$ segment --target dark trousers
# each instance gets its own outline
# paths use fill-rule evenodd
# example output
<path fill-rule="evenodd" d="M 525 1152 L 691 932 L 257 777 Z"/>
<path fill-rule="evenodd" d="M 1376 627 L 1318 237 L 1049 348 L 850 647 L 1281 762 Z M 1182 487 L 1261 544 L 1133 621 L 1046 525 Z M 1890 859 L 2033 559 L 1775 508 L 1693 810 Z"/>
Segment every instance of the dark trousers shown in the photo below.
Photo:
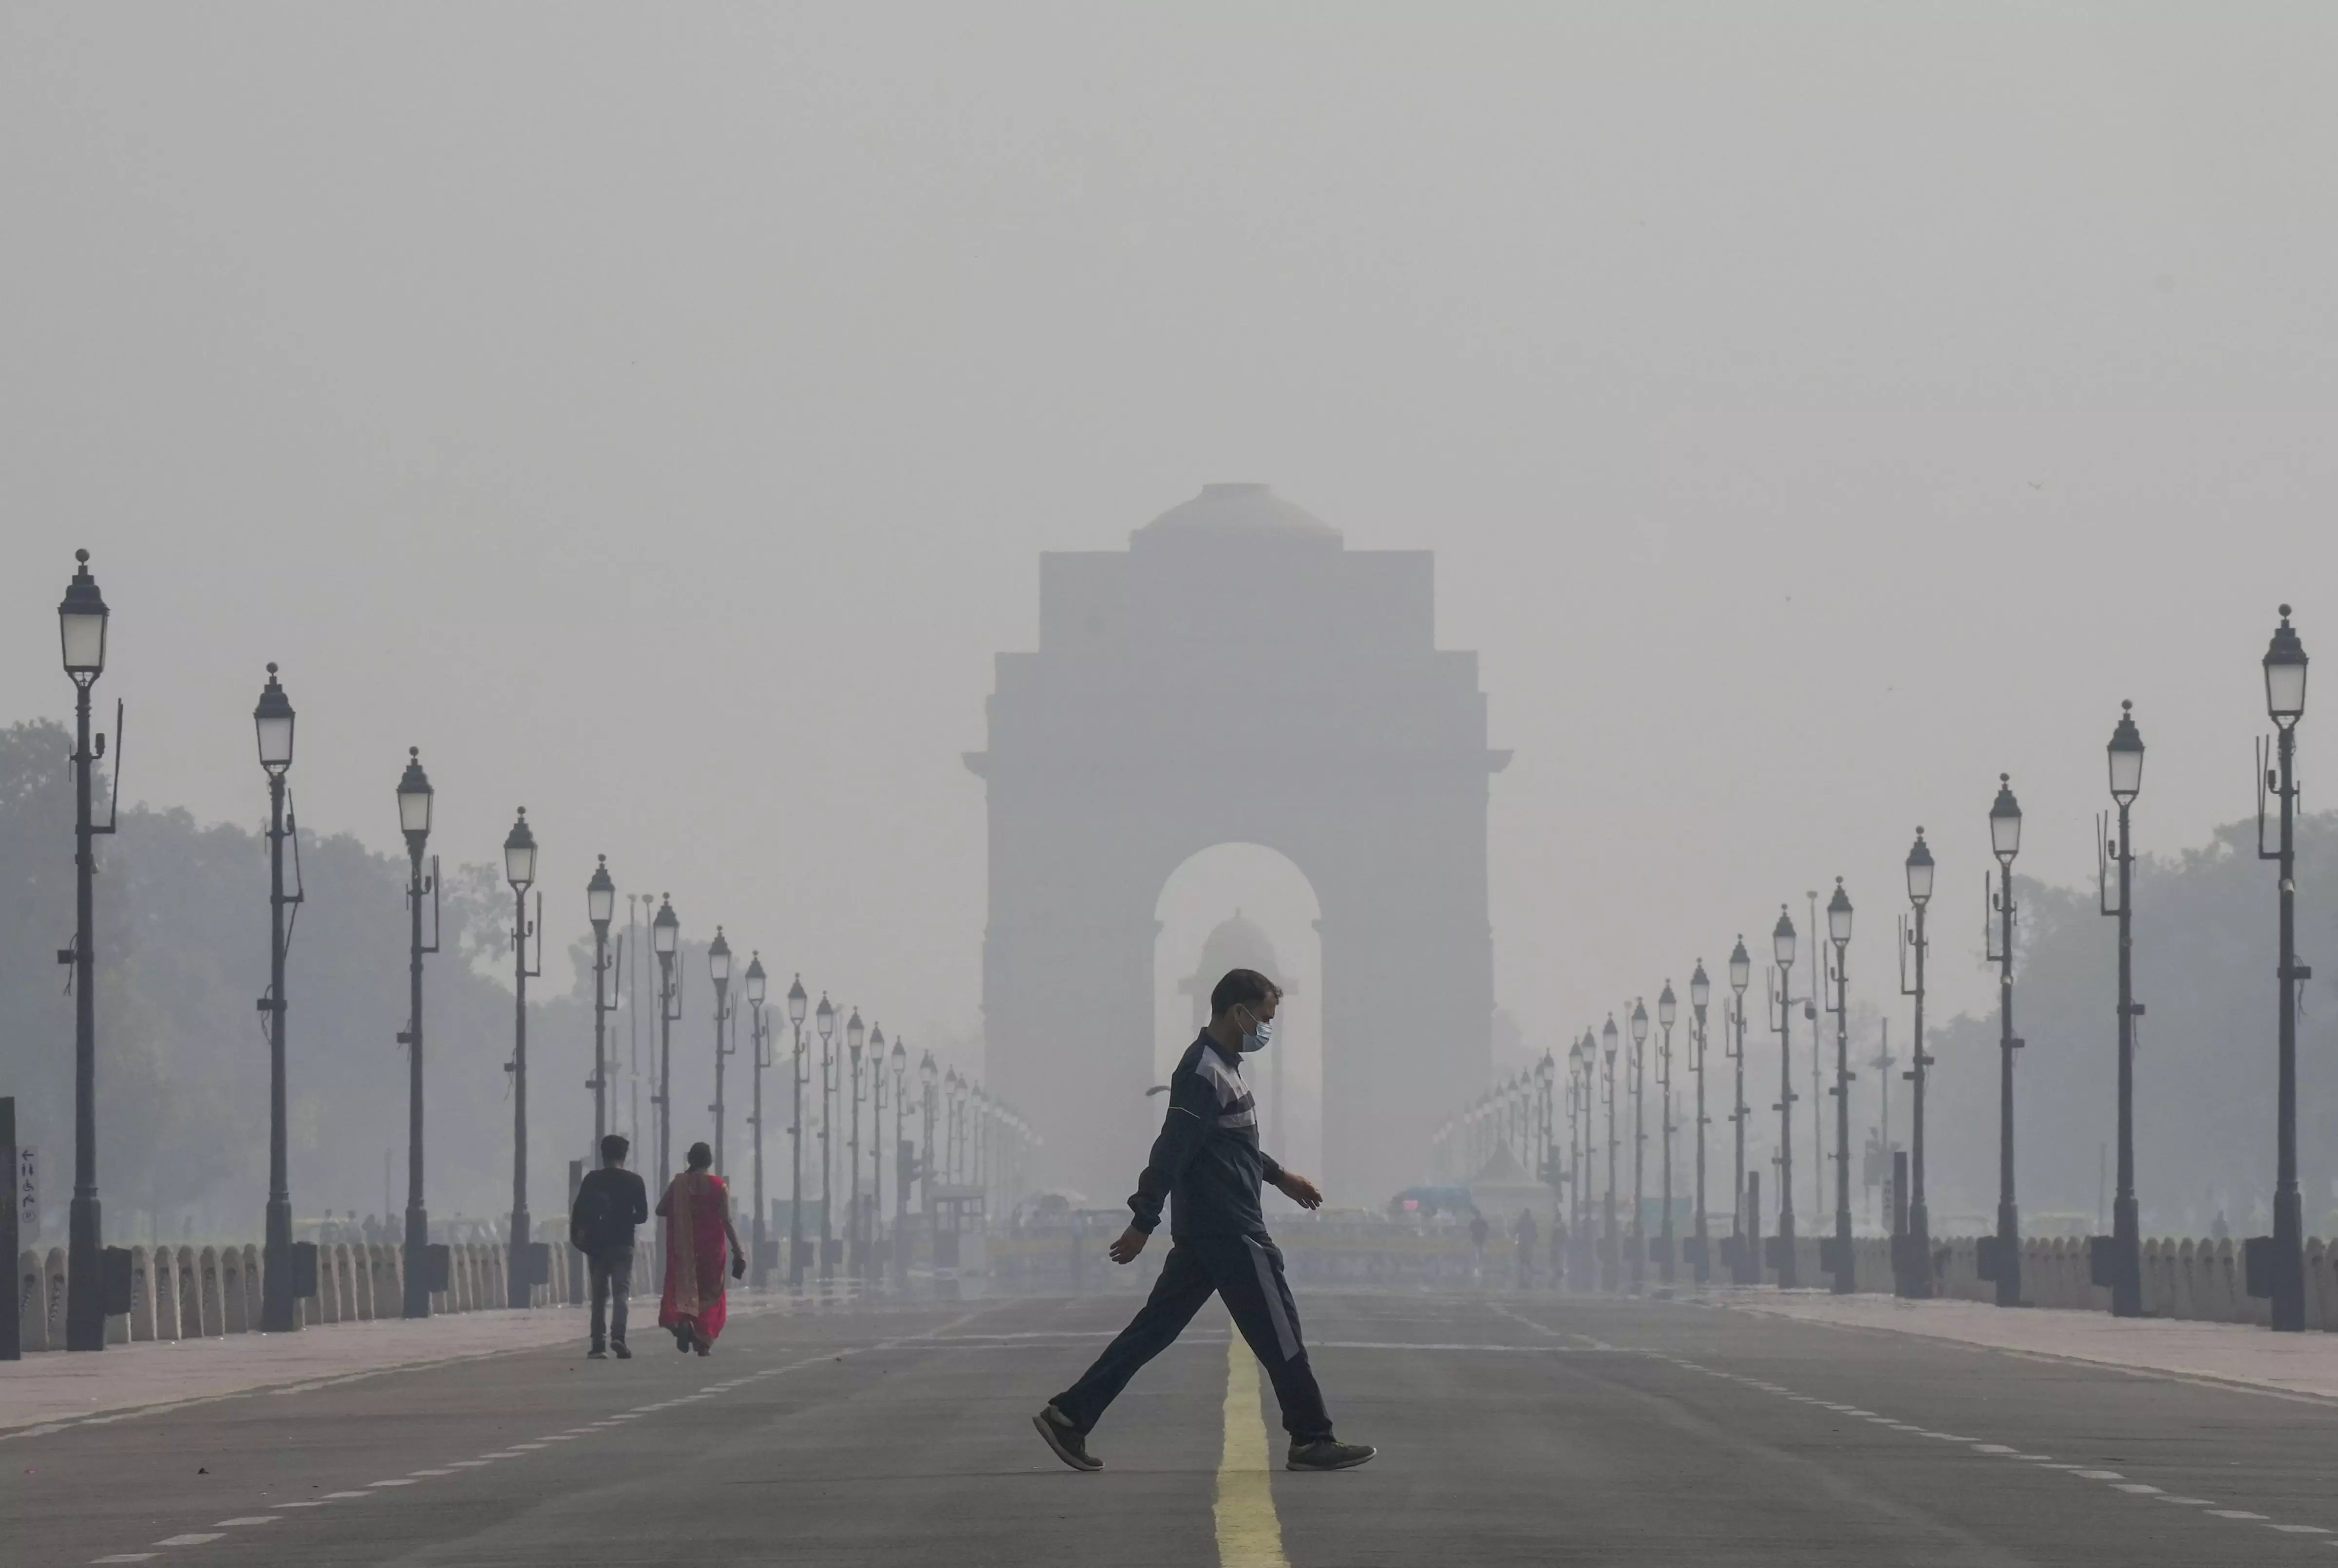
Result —
<path fill-rule="evenodd" d="M 1283 1426 L 1296 1443 L 1329 1436 L 1333 1429 L 1306 1353 L 1279 1249 L 1265 1236 L 1184 1237 L 1174 1240 L 1150 1297 L 1136 1316 L 1072 1387 L 1054 1398 L 1052 1404 L 1086 1435 L 1137 1371 L 1174 1340 L 1213 1293 L 1220 1296 L 1242 1335 L 1267 1370 L 1282 1410 Z"/>
<path fill-rule="evenodd" d="M 589 1255 L 591 1301 L 589 1330 L 592 1347 L 604 1347 L 604 1309 L 607 1338 L 621 1345 L 625 1342 L 634 1251 L 632 1245 L 601 1248 Z"/>

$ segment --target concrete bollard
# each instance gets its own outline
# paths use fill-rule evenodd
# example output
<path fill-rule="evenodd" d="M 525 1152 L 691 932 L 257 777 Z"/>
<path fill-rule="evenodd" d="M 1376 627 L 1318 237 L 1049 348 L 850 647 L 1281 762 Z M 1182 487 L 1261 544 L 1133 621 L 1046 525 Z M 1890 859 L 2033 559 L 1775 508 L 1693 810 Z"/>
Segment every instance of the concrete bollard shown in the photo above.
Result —
<path fill-rule="evenodd" d="M 190 1246 L 182 1244 L 172 1254 L 174 1279 L 173 1288 L 177 1295 L 180 1336 L 182 1339 L 196 1339 L 205 1337 L 195 1250 Z"/>
<path fill-rule="evenodd" d="M 2235 1289 L 2234 1248 L 2229 1238 L 2210 1243 L 2206 1271 L 2209 1276 L 2208 1294 L 2213 1320 L 2231 1322 L 2245 1321 L 2245 1308 L 2237 1307 L 2237 1301 L 2245 1299 L 2245 1292 Z"/>
<path fill-rule="evenodd" d="M 254 1332 L 258 1330 L 264 1318 L 264 1266 L 260 1246 L 248 1243 L 241 1250 L 243 1287 L 245 1295 L 247 1322 Z"/>
<path fill-rule="evenodd" d="M 66 1344 L 65 1317 L 68 1302 L 68 1269 L 65 1251 L 61 1248 L 52 1247 L 44 1259 L 46 1296 L 46 1335 L 48 1345 L 62 1349 Z"/>
<path fill-rule="evenodd" d="M 333 1262 L 333 1246 L 324 1242 L 318 1248 L 318 1321 L 327 1325 L 337 1324 L 344 1319 L 339 1279 Z"/>
<path fill-rule="evenodd" d="M 242 1257 L 240 1249 L 231 1246 L 221 1250 L 219 1259 L 220 1285 L 221 1295 L 221 1331 L 225 1334 L 246 1333 L 251 1326 L 246 1319 L 247 1304 L 242 1274 Z"/>
<path fill-rule="evenodd" d="M 375 1307 L 378 1318 L 393 1318 L 401 1317 L 404 1309 L 401 1278 L 398 1271 L 398 1249 L 388 1244 L 378 1244 L 371 1247 Z"/>
<path fill-rule="evenodd" d="M 17 1267 L 20 1318 L 19 1323 L 19 1352 L 41 1351 L 48 1348 L 47 1327 L 48 1319 L 46 1272 L 42 1259 L 34 1250 L 26 1250 L 20 1253 Z"/>
<path fill-rule="evenodd" d="M 2141 1250 L 2141 1304 L 2146 1316 L 2167 1317 L 2160 1240 L 2153 1238 L 2144 1240 Z"/>
<path fill-rule="evenodd" d="M 2309 1328 L 2319 1328 L 2323 1318 L 2323 1284 L 2324 1270 L 2324 1244 L 2320 1237 L 2311 1237 L 2305 1241 L 2304 1279 L 2304 1322 Z"/>
<path fill-rule="evenodd" d="M 224 1333 L 223 1300 L 221 1292 L 218 1253 L 216 1248 L 206 1246 L 198 1254 L 201 1298 L 201 1318 L 206 1337 L 218 1337 Z"/>
<path fill-rule="evenodd" d="M 133 1342 L 151 1341 L 156 1338 L 155 1305 L 151 1253 L 143 1245 L 131 1248 L 132 1308 L 130 1318 L 131 1336 Z"/>
<path fill-rule="evenodd" d="M 357 1321 L 370 1321 L 376 1317 L 373 1303 L 373 1273 L 369 1245 L 359 1242 L 349 1248 L 355 1315 Z"/>
<path fill-rule="evenodd" d="M 2338 1331 L 2338 1240 L 2325 1242 L 2323 1254 L 2321 1298 L 2322 1315 L 2319 1319 L 2308 1319 L 2311 1323 L 2325 1331 Z"/>

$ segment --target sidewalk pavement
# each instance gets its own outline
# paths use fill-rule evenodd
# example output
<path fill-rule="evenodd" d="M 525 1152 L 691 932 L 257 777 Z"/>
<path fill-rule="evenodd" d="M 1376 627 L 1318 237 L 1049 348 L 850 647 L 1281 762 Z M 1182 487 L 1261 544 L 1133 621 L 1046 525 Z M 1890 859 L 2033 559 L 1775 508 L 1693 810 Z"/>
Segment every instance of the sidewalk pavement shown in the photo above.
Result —
<path fill-rule="evenodd" d="M 133 1415 L 260 1391 L 284 1395 L 368 1376 L 565 1343 L 585 1349 L 588 1313 L 583 1307 L 563 1305 L 519 1310 L 488 1308 L 420 1320 L 386 1319 L 309 1327 L 290 1335 L 250 1333 L 217 1338 L 114 1345 L 99 1353 L 41 1352 L 0 1366 L 0 1441 L 53 1431 L 63 1426 L 127 1418 Z M 742 1292 L 732 1298 L 732 1318 L 788 1308 L 783 1291 L 758 1298 Z M 634 1302 L 635 1335 L 646 1330 L 658 1339 L 655 1297 L 643 1297 Z"/>
<path fill-rule="evenodd" d="M 2106 1313 L 2068 1309 L 2001 1308 L 1988 1303 L 1948 1299 L 1906 1300 L 1886 1296 L 1720 1289 L 1701 1298 L 1714 1307 L 1824 1325 L 1912 1334 L 2002 1350 L 2075 1360 L 2173 1377 L 2338 1400 L 2338 1333 L 2275 1334 L 2257 1326 L 2153 1318 L 2116 1318 Z"/>

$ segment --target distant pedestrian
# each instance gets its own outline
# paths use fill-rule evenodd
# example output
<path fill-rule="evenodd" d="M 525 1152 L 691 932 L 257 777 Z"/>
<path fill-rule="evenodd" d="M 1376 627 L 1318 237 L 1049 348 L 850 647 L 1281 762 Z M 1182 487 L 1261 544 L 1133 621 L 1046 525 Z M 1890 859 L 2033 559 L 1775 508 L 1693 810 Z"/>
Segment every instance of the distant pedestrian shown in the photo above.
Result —
<path fill-rule="evenodd" d="M 1518 1285 L 1520 1289 L 1532 1289 L 1535 1257 L 1538 1237 L 1538 1229 L 1533 1211 L 1528 1209 L 1522 1210 L 1515 1227 Z"/>
<path fill-rule="evenodd" d="M 1086 1437 L 1129 1379 L 1177 1338 L 1211 1295 L 1218 1295 L 1273 1385 L 1291 1441 L 1285 1466 L 1293 1471 L 1346 1469 L 1374 1457 L 1372 1446 L 1337 1442 L 1304 1347 L 1281 1253 L 1265 1229 L 1260 1206 L 1261 1182 L 1270 1183 L 1308 1210 L 1321 1207 L 1323 1196 L 1307 1178 L 1287 1171 L 1261 1150 L 1254 1101 L 1240 1075 L 1243 1056 L 1267 1047 L 1281 991 L 1255 970 L 1234 969 L 1212 990 L 1212 1019 L 1181 1059 L 1169 1082 L 1168 1109 L 1130 1207 L 1134 1220 L 1108 1249 L 1113 1261 L 1125 1267 L 1141 1253 L 1159 1221 L 1164 1199 L 1172 1202 L 1172 1246 L 1144 1307 L 1073 1387 L 1052 1398 L 1033 1422 L 1056 1455 L 1078 1471 L 1104 1467 L 1086 1448 Z"/>
<path fill-rule="evenodd" d="M 1473 1283 L 1483 1283 L 1485 1250 L 1489 1232 L 1489 1226 L 1484 1216 L 1473 1207 L 1469 1230 L 1471 1244 L 1471 1275 Z"/>
<path fill-rule="evenodd" d="M 731 1214 L 726 1183 L 712 1173 L 712 1150 L 701 1141 L 687 1151 L 687 1170 L 672 1180 L 655 1211 L 665 1220 L 665 1271 L 659 1324 L 674 1335 L 677 1350 L 708 1356 L 728 1318 L 724 1276 L 726 1245 L 731 1278 L 744 1278 L 746 1258 Z"/>
<path fill-rule="evenodd" d="M 601 1141 L 602 1167 L 585 1174 L 579 1186 L 570 1214 L 570 1240 L 586 1258 L 591 1283 L 590 1358 L 604 1358 L 610 1349 L 619 1358 L 631 1358 L 625 1337 L 636 1226 L 649 1219 L 644 1182 L 624 1166 L 631 1147 L 625 1136 L 611 1133 Z"/>

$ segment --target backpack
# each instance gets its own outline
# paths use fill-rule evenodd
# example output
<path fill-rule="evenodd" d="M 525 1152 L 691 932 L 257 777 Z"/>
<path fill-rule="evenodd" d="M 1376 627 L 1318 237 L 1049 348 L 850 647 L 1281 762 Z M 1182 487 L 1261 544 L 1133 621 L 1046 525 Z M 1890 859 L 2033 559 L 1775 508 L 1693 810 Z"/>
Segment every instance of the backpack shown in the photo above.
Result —
<path fill-rule="evenodd" d="M 607 1183 L 587 1180 L 580 1189 L 569 1218 L 569 1239 L 572 1246 L 581 1251 L 590 1252 L 599 1246 L 611 1217 L 611 1201 Z"/>

